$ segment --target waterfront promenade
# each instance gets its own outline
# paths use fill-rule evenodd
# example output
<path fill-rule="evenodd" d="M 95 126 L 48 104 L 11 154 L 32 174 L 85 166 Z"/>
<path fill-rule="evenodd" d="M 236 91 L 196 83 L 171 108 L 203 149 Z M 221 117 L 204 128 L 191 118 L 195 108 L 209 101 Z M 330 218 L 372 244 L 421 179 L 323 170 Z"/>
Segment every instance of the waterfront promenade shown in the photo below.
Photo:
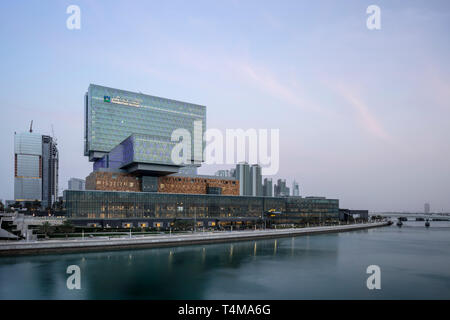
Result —
<path fill-rule="evenodd" d="M 276 238 L 316 234 L 327 233 L 351 231 L 386 226 L 390 223 L 386 222 L 376 222 L 372 223 L 301 228 L 279 229 L 274 229 L 243 231 L 205 232 L 177 235 L 158 235 L 123 238 L 96 238 L 68 240 L 15 241 L 4 242 L 0 243 L 0 256 L 52 253 L 96 251 L 128 249 L 133 248 L 146 248 L 188 245 L 206 243 L 216 243 L 271 238 Z"/>

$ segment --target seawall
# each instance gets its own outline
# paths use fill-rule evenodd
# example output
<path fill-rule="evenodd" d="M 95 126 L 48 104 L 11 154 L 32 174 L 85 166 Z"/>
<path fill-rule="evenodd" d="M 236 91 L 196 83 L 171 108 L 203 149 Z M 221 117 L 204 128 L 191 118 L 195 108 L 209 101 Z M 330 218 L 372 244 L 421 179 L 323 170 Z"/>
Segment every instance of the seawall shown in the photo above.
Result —
<path fill-rule="evenodd" d="M 212 243 L 218 243 L 259 239 L 277 238 L 326 233 L 344 232 L 386 226 L 390 224 L 387 222 L 377 222 L 377 223 L 331 226 L 284 229 L 278 229 L 247 231 L 217 232 L 206 232 L 192 234 L 174 235 L 162 235 L 133 238 L 98 239 L 72 240 L 50 240 L 26 242 L 26 241 L 0 243 L 0 256 L 6 256 L 38 254 L 78 252 L 99 251 L 144 248 L 164 247 Z"/>

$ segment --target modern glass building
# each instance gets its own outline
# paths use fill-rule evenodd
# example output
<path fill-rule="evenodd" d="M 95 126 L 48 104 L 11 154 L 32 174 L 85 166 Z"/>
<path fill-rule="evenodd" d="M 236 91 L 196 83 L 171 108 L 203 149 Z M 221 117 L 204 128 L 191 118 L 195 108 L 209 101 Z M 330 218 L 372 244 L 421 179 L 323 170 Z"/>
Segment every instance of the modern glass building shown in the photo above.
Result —
<path fill-rule="evenodd" d="M 146 174 L 167 175 L 165 174 L 177 173 L 179 169 L 179 165 L 173 162 L 171 156 L 172 150 L 176 143 L 171 141 L 170 138 L 166 137 L 138 134 L 133 134 L 112 149 L 109 153 L 94 163 L 94 171 L 101 169 L 125 170 L 126 172 L 133 173 L 145 172 Z"/>
<path fill-rule="evenodd" d="M 139 219 L 147 222 L 160 219 L 198 219 L 239 220 L 258 219 L 263 218 L 265 213 L 272 212 L 279 214 L 287 214 L 292 217 L 303 218 L 309 216 L 326 219 L 339 219 L 339 201 L 334 199 L 314 198 L 231 196 L 208 194 L 183 194 L 140 192 L 88 191 L 77 191 L 65 190 L 64 195 L 64 200 L 67 216 L 71 219 L 84 219 L 84 221 L 100 221 L 104 219 Z"/>
<path fill-rule="evenodd" d="M 237 164 L 235 173 L 236 175 L 236 179 L 239 180 L 240 186 L 240 194 L 241 196 L 245 196 L 252 195 L 252 190 L 251 177 L 250 168 L 249 164 L 245 162 L 242 162 Z"/>
<path fill-rule="evenodd" d="M 87 191 L 78 191 L 66 190 L 63 195 L 68 217 L 75 218 L 170 218 L 199 218 L 203 217 L 220 218 L 255 217 L 262 217 L 263 212 L 272 209 L 279 211 L 284 211 L 286 201 L 282 198 L 251 197 L 202 194 L 185 194 L 142 192 Z"/>
<path fill-rule="evenodd" d="M 15 133 L 14 144 L 15 161 L 14 184 L 14 193 L 15 201 L 20 202 L 25 202 L 40 201 L 43 208 L 51 207 L 58 195 L 58 172 L 59 156 L 56 143 L 52 137 L 47 136 L 31 132 Z"/>
<path fill-rule="evenodd" d="M 314 213 L 318 215 L 321 214 L 327 216 L 339 216 L 339 199 L 328 199 L 324 197 L 298 197 L 286 197 L 286 212 L 291 213 Z"/>
<path fill-rule="evenodd" d="M 22 202 L 29 201 L 42 200 L 42 135 L 30 132 L 16 133 L 14 139 L 15 166 L 14 179 L 14 195 L 15 201 Z"/>
<path fill-rule="evenodd" d="M 43 208 L 51 208 L 53 204 L 57 201 L 58 194 L 59 174 L 59 154 L 56 141 L 52 137 L 43 135 L 42 138 L 42 202 L 41 204 Z"/>
<path fill-rule="evenodd" d="M 251 183 L 252 195 L 255 196 L 263 196 L 262 183 L 261 167 L 257 164 L 253 164 L 250 169 Z"/>
<path fill-rule="evenodd" d="M 292 184 L 292 196 L 300 196 L 299 188 L 299 184 L 294 180 Z"/>
<path fill-rule="evenodd" d="M 290 190 L 287 186 L 286 181 L 285 179 L 278 179 L 277 182 L 274 187 L 274 196 L 276 197 L 289 196 L 290 194 Z"/>
<path fill-rule="evenodd" d="M 203 160 L 203 151 L 204 147 L 203 134 L 206 129 L 206 107 L 200 105 L 163 98 L 91 84 L 85 96 L 85 156 L 88 156 L 91 162 L 100 159 L 133 134 L 137 136 L 143 135 L 159 137 L 164 141 L 170 140 L 175 129 L 185 129 L 191 136 L 191 161 L 200 164 Z"/>
<path fill-rule="evenodd" d="M 273 195 L 273 190 L 272 179 L 270 178 L 266 178 L 264 179 L 263 190 L 263 196 L 270 197 L 274 196 Z"/>
<path fill-rule="evenodd" d="M 68 182 L 68 190 L 77 190 L 81 191 L 85 190 L 85 180 L 77 178 L 70 178 Z"/>

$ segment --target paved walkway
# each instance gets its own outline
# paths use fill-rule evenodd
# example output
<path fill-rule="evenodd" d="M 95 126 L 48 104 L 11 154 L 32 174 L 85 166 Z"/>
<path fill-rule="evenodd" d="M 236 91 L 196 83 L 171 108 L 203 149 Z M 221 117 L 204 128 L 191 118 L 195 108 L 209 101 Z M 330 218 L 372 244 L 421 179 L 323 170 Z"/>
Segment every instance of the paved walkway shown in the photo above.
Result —
<path fill-rule="evenodd" d="M 78 239 L 58 240 L 26 241 L 12 241 L 0 243 L 0 255 L 17 255 L 62 252 L 68 252 L 117 249 L 132 248 L 174 246 L 204 243 L 211 243 L 235 241 L 241 241 L 253 239 L 274 238 L 297 236 L 309 234 L 325 233 L 349 231 L 384 226 L 389 224 L 386 222 L 371 223 L 303 228 L 275 229 L 245 231 L 211 232 L 199 232 L 191 234 L 175 235 L 157 235 L 126 238 L 90 238 L 82 240 Z"/>

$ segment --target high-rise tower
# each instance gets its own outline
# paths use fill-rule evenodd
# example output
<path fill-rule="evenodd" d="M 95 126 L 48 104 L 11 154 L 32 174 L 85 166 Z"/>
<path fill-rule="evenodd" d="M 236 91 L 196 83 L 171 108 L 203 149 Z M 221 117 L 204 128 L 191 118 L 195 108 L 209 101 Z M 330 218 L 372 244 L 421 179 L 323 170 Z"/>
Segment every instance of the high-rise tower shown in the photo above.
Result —
<path fill-rule="evenodd" d="M 240 188 L 240 195 L 252 195 L 251 184 L 250 167 L 248 163 L 244 162 L 242 162 L 236 165 L 236 179 L 239 180 Z"/>
<path fill-rule="evenodd" d="M 250 172 L 251 178 L 251 191 L 253 196 L 261 196 L 263 195 L 262 188 L 262 182 L 261 167 L 257 164 L 255 164 L 251 166 L 251 174 Z"/>
<path fill-rule="evenodd" d="M 56 142 L 52 137 L 32 132 L 30 127 L 30 132 L 16 133 L 14 137 L 14 200 L 20 202 L 29 202 L 40 201 L 42 208 L 50 208 L 56 200 L 58 196 L 58 186 L 59 156 Z"/>

